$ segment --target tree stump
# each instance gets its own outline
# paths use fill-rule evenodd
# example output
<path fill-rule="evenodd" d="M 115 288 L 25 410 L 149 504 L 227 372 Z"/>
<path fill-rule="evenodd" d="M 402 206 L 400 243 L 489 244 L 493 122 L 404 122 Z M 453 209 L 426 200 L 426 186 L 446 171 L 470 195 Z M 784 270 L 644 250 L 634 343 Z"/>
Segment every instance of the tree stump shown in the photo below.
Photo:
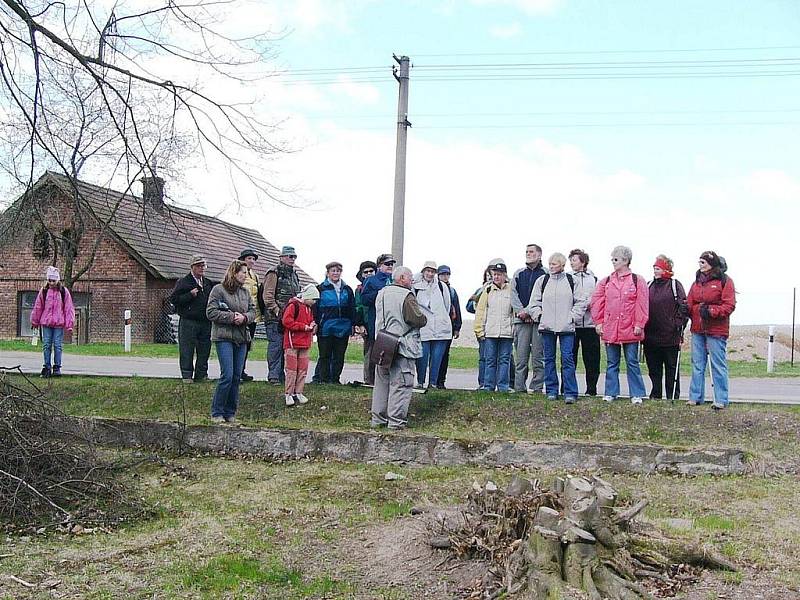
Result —
<path fill-rule="evenodd" d="M 462 529 L 449 531 L 450 548 L 461 556 L 474 556 L 492 560 L 492 571 L 501 575 L 484 578 L 483 598 L 496 598 L 504 594 L 533 599 L 588 597 L 592 600 L 640 600 L 653 598 L 646 586 L 670 581 L 670 575 L 681 565 L 731 570 L 737 566 L 707 545 L 670 538 L 653 528 L 648 529 L 633 522 L 648 503 L 645 499 L 630 506 L 617 507 L 618 494 L 610 484 L 598 477 L 576 477 L 556 478 L 548 490 L 540 488 L 537 481 L 530 482 L 516 475 L 506 491 L 475 483 L 469 497 L 471 503 L 464 515 Z"/>

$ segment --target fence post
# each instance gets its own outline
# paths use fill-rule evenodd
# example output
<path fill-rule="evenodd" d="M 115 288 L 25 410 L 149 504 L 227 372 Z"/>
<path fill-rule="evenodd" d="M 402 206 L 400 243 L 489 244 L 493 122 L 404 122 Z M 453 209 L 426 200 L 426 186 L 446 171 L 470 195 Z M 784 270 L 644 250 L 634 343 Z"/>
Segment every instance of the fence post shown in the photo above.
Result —
<path fill-rule="evenodd" d="M 131 310 L 124 310 L 124 351 L 128 354 L 131 350 Z"/>
<path fill-rule="evenodd" d="M 768 350 L 767 357 L 767 372 L 770 373 L 774 372 L 774 346 L 775 326 L 769 326 Z"/>

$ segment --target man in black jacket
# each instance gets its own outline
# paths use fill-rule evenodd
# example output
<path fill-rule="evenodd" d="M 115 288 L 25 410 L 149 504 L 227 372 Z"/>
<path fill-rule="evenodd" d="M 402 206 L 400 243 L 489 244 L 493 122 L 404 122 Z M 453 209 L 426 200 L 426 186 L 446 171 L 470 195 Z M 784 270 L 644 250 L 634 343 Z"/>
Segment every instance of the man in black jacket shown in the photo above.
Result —
<path fill-rule="evenodd" d="M 214 283 L 204 276 L 207 260 L 201 255 L 193 255 L 191 261 L 189 274 L 178 280 L 170 296 L 170 301 L 176 306 L 176 311 L 180 317 L 178 336 L 181 375 L 185 384 L 208 379 L 208 360 L 211 348 L 211 324 L 206 315 L 208 298 Z M 196 350 L 196 362 L 193 360 Z"/>

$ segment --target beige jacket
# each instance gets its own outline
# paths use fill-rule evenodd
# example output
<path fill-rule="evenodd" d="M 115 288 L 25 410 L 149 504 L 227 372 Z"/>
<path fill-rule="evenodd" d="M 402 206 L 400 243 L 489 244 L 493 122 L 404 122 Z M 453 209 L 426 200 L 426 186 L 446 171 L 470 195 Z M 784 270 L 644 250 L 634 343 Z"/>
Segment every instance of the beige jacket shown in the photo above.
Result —
<path fill-rule="evenodd" d="M 513 338 L 513 330 L 514 310 L 511 304 L 511 297 L 512 289 L 510 283 L 505 283 L 500 289 L 493 283 L 484 286 L 476 310 L 474 330 L 477 338 Z"/>

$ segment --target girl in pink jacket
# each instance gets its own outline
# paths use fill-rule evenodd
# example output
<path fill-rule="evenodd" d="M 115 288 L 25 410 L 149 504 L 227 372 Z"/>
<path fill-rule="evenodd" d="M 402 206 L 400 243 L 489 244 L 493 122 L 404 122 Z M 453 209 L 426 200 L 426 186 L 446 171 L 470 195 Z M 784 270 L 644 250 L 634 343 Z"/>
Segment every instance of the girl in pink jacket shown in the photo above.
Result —
<path fill-rule="evenodd" d="M 61 376 L 62 347 L 64 331 L 72 331 L 74 327 L 75 313 L 73 302 L 69 290 L 61 284 L 59 271 L 55 267 L 49 266 L 46 274 L 47 282 L 37 296 L 31 316 L 31 325 L 36 328 L 40 328 L 43 342 L 44 364 L 40 376 L 44 378 Z M 53 349 L 53 360 L 51 364 L 51 349 Z"/>
<path fill-rule="evenodd" d="M 598 282 L 591 300 L 591 314 L 597 330 L 606 347 L 607 361 L 604 400 L 611 403 L 620 394 L 619 381 L 619 368 L 622 352 L 624 352 L 627 369 L 627 380 L 632 404 L 641 405 L 646 392 L 638 360 L 639 344 L 644 338 L 644 328 L 648 320 L 649 310 L 649 290 L 644 278 L 632 272 L 629 267 L 632 257 L 630 248 L 623 246 L 616 246 L 612 252 L 611 258 L 614 269 L 612 274 Z"/>

